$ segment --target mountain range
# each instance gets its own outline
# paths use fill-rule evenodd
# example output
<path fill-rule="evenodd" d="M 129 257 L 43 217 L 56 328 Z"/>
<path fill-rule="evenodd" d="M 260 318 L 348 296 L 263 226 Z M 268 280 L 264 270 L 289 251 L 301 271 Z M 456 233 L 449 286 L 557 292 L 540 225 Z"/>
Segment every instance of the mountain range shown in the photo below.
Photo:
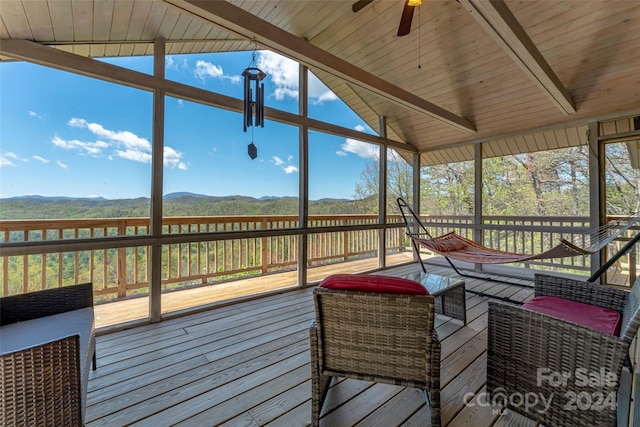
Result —
<path fill-rule="evenodd" d="M 77 198 L 71 197 L 30 195 L 0 199 L 0 220 L 35 219 L 96 218 L 149 217 L 150 199 L 145 197 L 129 199 L 107 199 L 103 197 L 88 198 L 84 197 Z M 186 192 L 177 192 L 164 195 L 163 216 L 209 216 L 232 215 L 297 215 L 299 210 L 297 197 L 286 197 L 264 196 L 260 198 L 239 195 L 223 196 L 211 196 Z M 335 214 L 358 213 L 363 209 L 358 201 L 343 199 L 327 199 L 309 201 L 309 211 L 314 214 Z"/>

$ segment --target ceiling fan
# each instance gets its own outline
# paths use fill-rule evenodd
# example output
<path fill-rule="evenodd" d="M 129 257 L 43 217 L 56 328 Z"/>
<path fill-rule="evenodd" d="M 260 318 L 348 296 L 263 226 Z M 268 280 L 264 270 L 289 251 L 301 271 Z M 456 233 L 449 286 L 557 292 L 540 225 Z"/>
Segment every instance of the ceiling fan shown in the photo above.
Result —
<path fill-rule="evenodd" d="M 412 21 L 413 16 L 415 7 L 421 4 L 423 2 L 420 0 L 406 0 L 404 8 L 402 13 L 397 35 L 402 36 L 408 35 L 411 29 Z M 374 0 L 357 0 L 352 6 L 352 11 L 355 13 L 359 11 L 366 6 Z"/>

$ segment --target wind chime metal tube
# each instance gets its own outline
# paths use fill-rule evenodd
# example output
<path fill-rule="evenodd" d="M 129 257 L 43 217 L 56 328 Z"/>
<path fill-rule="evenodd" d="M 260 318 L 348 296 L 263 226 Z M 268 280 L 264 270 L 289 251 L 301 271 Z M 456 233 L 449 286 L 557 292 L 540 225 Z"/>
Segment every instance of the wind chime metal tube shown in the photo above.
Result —
<path fill-rule="evenodd" d="M 254 48 L 251 64 L 242 73 L 244 80 L 243 126 L 245 133 L 248 127 L 257 126 L 264 127 L 264 83 L 260 82 L 267 76 L 264 72 L 255 66 L 255 62 L 256 53 Z M 257 148 L 253 141 L 253 129 L 251 142 L 248 146 L 248 155 L 252 160 L 257 158 Z M 252 89 L 252 81 L 255 87 Z M 254 39 L 253 43 L 257 46 Z"/>
<path fill-rule="evenodd" d="M 244 77 L 244 131 L 246 132 L 248 127 L 255 126 L 264 127 L 264 83 L 260 83 L 266 76 L 266 74 L 258 68 L 251 67 L 244 70 L 242 74 Z M 254 88 L 251 87 L 251 82 L 254 82 Z M 253 98 L 255 92 L 255 99 Z"/>

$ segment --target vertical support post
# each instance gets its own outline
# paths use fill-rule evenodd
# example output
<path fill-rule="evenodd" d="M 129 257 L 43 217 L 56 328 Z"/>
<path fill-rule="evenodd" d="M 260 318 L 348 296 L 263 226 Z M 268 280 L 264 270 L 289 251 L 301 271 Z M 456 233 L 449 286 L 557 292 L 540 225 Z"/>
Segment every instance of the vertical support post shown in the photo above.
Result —
<path fill-rule="evenodd" d="M 421 189 L 420 170 L 421 166 L 420 161 L 420 153 L 414 153 L 413 156 L 412 173 L 413 171 L 413 201 L 412 206 L 415 212 L 420 216 L 420 199 Z"/>
<path fill-rule="evenodd" d="M 474 221 L 473 240 L 478 244 L 483 245 L 484 241 L 483 218 L 483 181 L 482 143 L 474 145 Z M 473 269 L 477 272 L 482 272 L 482 264 L 476 263 Z"/>
<path fill-rule="evenodd" d="M 299 286 L 305 286 L 307 282 L 308 235 L 308 179 L 308 127 L 302 124 L 299 128 L 299 227 L 303 232 L 299 235 L 298 240 L 297 281 Z M 308 68 L 300 63 L 299 70 L 299 115 L 306 118 L 308 115 Z"/>
<path fill-rule="evenodd" d="M 593 121 L 588 124 L 589 174 L 590 215 L 590 228 L 595 229 L 604 225 L 605 217 L 605 197 L 604 170 L 605 166 L 604 145 L 599 142 L 598 138 L 599 130 L 599 126 L 597 121 Z M 591 255 L 591 274 L 594 274 L 601 266 L 606 257 L 606 247 L 600 251 L 596 252 Z M 600 278 L 601 282 L 606 275 L 605 274 Z"/>
<path fill-rule="evenodd" d="M 151 211 L 150 234 L 154 237 L 162 237 L 163 170 L 164 128 L 164 102 L 165 94 L 163 90 L 154 89 L 153 98 L 152 158 Z M 162 244 L 154 243 L 151 247 L 151 274 L 149 298 L 149 316 L 152 323 L 161 321 L 161 314 Z M 154 40 L 154 76 L 159 79 L 165 79 L 165 41 L 162 37 Z"/>
<path fill-rule="evenodd" d="M 379 148 L 379 157 L 380 161 L 379 172 L 379 197 L 378 204 L 379 208 L 378 219 L 378 224 L 382 225 L 386 223 L 387 209 L 387 146 L 382 144 Z M 386 268 L 386 249 L 387 245 L 386 238 L 386 229 L 383 227 L 378 229 L 378 268 Z M 379 135 L 383 138 L 387 139 L 386 116 L 379 116 Z"/>
<path fill-rule="evenodd" d="M 412 208 L 415 213 L 420 217 L 421 210 L 421 182 L 420 177 L 421 173 L 420 168 L 421 168 L 420 157 L 420 153 L 413 153 L 413 195 Z M 418 257 L 416 252 L 412 250 L 413 256 L 413 261 L 415 262 L 419 261 Z M 399 235 L 404 236 L 404 232 Z M 402 236 L 401 239 L 405 239 Z"/>

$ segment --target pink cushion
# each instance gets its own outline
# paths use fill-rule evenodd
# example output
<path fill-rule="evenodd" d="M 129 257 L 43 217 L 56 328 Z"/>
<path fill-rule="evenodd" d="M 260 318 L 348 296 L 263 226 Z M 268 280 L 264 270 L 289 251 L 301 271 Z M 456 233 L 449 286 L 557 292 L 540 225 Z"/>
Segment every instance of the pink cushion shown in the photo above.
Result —
<path fill-rule="evenodd" d="M 448 252 L 463 249 L 468 245 L 463 241 L 459 240 L 455 232 L 451 232 L 444 235 L 435 238 L 428 241 L 429 245 L 435 250 L 439 252 Z"/>
<path fill-rule="evenodd" d="M 411 280 L 394 277 L 375 275 L 339 274 L 327 277 L 318 285 L 323 288 L 338 290 L 346 290 L 362 292 L 370 292 L 417 295 L 430 295 L 425 287 L 419 283 Z"/>
<path fill-rule="evenodd" d="M 525 303 L 522 308 L 524 308 L 557 317 L 583 326 L 592 329 L 600 331 L 618 337 L 621 323 L 621 314 L 614 310 L 550 296 L 537 296 Z"/>

